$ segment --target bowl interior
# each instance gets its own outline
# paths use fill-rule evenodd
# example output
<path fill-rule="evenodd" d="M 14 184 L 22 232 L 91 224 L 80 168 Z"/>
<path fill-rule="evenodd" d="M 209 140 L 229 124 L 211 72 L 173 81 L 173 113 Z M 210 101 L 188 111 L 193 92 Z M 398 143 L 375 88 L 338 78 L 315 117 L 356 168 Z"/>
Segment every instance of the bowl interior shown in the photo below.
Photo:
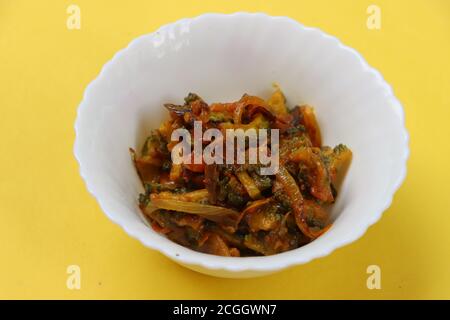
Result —
<path fill-rule="evenodd" d="M 80 109 L 76 127 L 77 131 L 76 154 L 89 189 L 96 196 L 107 215 L 129 233 L 148 245 L 179 261 L 221 268 L 254 268 L 258 259 L 280 265 L 294 259 L 298 263 L 326 254 L 338 246 L 356 239 L 368 226 L 376 221 L 390 201 L 392 194 L 402 179 L 406 145 L 401 108 L 378 73 L 369 68 L 358 54 L 318 30 L 303 27 L 289 19 L 247 14 L 248 15 L 210 15 L 190 20 L 186 20 L 164 27 L 154 34 L 141 37 L 131 43 L 127 49 L 120 52 L 106 65 L 99 76 L 88 88 Z M 140 149 L 145 137 L 168 116 L 162 105 L 167 102 L 180 103 L 188 92 L 196 92 L 208 102 L 232 101 L 240 98 L 244 92 L 268 98 L 274 82 L 280 85 L 291 107 L 304 102 L 314 106 L 323 135 L 324 144 L 332 146 L 342 142 L 352 148 L 354 159 L 333 210 L 335 221 L 333 228 L 323 236 L 305 247 L 273 257 L 239 259 L 216 257 L 197 253 L 173 243 L 151 230 L 140 216 L 136 198 L 142 189 L 128 153 L 128 147 Z"/>

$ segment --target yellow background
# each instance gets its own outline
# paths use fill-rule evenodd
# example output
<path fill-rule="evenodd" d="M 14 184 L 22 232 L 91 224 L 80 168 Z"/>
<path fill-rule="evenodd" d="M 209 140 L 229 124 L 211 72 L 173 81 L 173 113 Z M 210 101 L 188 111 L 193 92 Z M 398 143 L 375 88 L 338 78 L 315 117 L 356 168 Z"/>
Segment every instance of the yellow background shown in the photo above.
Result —
<path fill-rule="evenodd" d="M 290 299 L 317 298 L 408 298 L 450 298 L 450 146 L 450 1 L 389 0 L 301 1 L 208 0 L 188 1 L 114 1 L 106 0 L 40 1 L 0 0 L 0 298 L 178 298 L 286 298 Z M 358 241 L 336 251 L 327 257 L 264 278 L 245 280 L 217 279 L 192 272 L 179 266 L 127 236 L 121 229 L 106 218 L 80 178 L 73 152 L 75 115 L 84 89 L 113 54 L 139 35 L 151 32 L 166 23 L 207 12 L 231 13 L 236 11 L 262 11 L 274 15 L 287 15 L 307 25 L 319 27 L 360 52 L 372 66 L 380 70 L 404 105 L 411 150 L 406 180 L 381 220 Z M 366 289 L 366 267 L 372 264 L 380 265 L 382 272 L 382 290 Z M 382 27 L 380 31 L 366 29 L 367 7 L 373 3 L 382 9 Z M 81 290 L 69 290 L 66 286 L 66 267 L 72 264 L 81 266 Z M 81 30 L 66 29 L 67 8 L 73 2 L 81 7 Z"/>

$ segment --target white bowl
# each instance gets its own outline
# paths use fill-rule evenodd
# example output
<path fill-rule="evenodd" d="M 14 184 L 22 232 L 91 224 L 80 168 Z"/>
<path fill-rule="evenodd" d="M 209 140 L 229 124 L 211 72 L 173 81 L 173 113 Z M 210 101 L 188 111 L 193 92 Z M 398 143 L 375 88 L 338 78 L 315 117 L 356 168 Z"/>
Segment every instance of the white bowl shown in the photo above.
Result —
<path fill-rule="evenodd" d="M 105 65 L 100 74 L 88 87 L 79 108 L 75 126 L 76 130 L 75 154 L 88 189 L 93 194 L 108 217 L 123 228 L 129 235 L 186 267 L 207 274 L 223 277 L 252 277 L 270 273 L 328 255 L 334 250 L 361 237 L 369 226 L 375 223 L 389 206 L 394 193 L 405 178 L 408 153 L 408 136 L 404 126 L 404 117 L 401 105 L 379 73 L 368 65 L 356 51 L 343 45 L 335 38 L 317 29 L 306 27 L 287 17 L 273 17 L 263 14 L 236 13 L 231 15 L 207 14 L 191 19 L 184 19 L 163 27 L 154 33 L 137 38 Z M 162 104 L 166 102 L 179 103 L 188 92 L 196 92 L 209 102 L 237 100 L 244 93 L 268 97 L 273 82 L 279 83 L 290 105 L 307 103 L 315 107 L 326 145 L 346 144 L 353 150 L 354 158 L 333 212 L 335 220 L 332 228 L 322 236 L 306 246 L 284 253 L 266 257 L 222 257 L 200 253 L 178 245 L 153 231 L 139 213 L 137 196 L 143 189 L 128 154 L 128 147 L 140 148 L 146 135 L 168 116 Z"/>

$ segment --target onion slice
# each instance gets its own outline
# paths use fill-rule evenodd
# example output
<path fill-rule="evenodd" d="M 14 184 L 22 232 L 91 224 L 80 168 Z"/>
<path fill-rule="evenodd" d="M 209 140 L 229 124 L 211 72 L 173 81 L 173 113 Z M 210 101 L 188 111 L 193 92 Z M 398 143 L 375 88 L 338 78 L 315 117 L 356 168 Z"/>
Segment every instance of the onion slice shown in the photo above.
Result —
<path fill-rule="evenodd" d="M 289 198 L 292 209 L 294 214 L 295 220 L 297 225 L 304 235 L 311 239 L 315 239 L 329 229 L 330 225 L 320 230 L 316 230 L 315 228 L 311 228 L 306 221 L 304 203 L 304 199 L 298 186 L 295 180 L 284 166 L 280 166 L 279 171 L 276 175 L 277 182 L 279 182 Z"/>
<path fill-rule="evenodd" d="M 190 202 L 177 200 L 152 198 L 151 204 L 156 207 L 162 209 L 194 214 L 204 217 L 204 218 L 225 226 L 230 227 L 232 232 L 234 232 L 241 218 L 241 214 L 238 212 L 227 208 L 216 206 L 202 204 L 194 202 Z"/>

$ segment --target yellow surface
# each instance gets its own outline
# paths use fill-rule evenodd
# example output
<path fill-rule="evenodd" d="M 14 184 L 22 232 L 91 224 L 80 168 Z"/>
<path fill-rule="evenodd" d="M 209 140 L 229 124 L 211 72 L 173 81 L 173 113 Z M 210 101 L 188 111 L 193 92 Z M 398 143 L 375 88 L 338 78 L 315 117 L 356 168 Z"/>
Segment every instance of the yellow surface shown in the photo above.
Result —
<path fill-rule="evenodd" d="M 0 215 L 0 298 L 287 298 L 291 299 L 316 298 L 450 298 L 450 159 L 449 139 L 450 135 L 450 1 L 371 0 L 321 1 L 216 0 L 180 1 L 109 1 L 104 0 L 44 1 L 0 0 Z M 78 173 L 78 166 L 72 154 L 76 111 L 86 85 L 95 78 L 103 64 L 135 37 L 153 31 L 162 24 L 208 12 L 230 12 L 236 11 L 263 11 L 273 15 L 287 15 L 307 25 L 319 27 L 361 52 L 370 64 L 381 71 L 404 105 L 411 150 L 407 178 L 384 217 L 358 241 L 336 251 L 329 256 L 264 278 L 245 280 L 226 280 L 200 275 L 179 266 L 127 236 L 120 228 L 108 220 L 86 188 Z M 374 2 L 382 11 L 382 30 L 370 30 L 366 27 L 367 7 Z M 382 290 L 368 290 L 366 268 L 372 264 L 380 265 L 382 273 Z M 66 267 L 73 264 L 81 267 L 81 290 L 69 290 L 66 286 Z M 81 8 L 81 30 L 67 30 L 67 8 L 73 2 Z"/>

